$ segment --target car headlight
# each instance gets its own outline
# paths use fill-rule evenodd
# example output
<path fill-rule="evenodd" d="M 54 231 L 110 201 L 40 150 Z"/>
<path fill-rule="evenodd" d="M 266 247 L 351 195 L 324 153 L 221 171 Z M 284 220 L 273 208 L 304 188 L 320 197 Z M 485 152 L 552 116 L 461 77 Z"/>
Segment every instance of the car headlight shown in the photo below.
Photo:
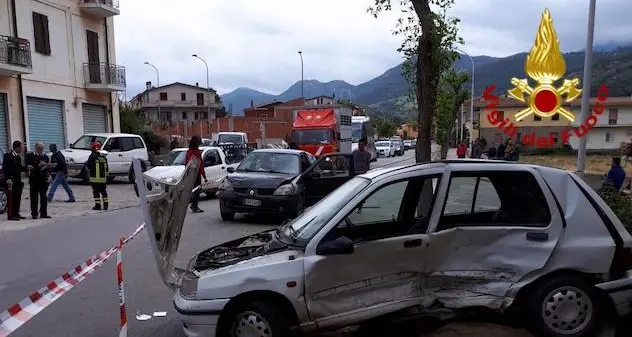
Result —
<path fill-rule="evenodd" d="M 223 178 L 220 184 L 218 189 L 224 191 L 232 191 L 233 189 L 232 185 L 228 179 L 227 178 Z"/>
<path fill-rule="evenodd" d="M 296 190 L 292 184 L 286 184 L 280 186 L 274 191 L 273 195 L 282 196 L 295 195 Z"/>

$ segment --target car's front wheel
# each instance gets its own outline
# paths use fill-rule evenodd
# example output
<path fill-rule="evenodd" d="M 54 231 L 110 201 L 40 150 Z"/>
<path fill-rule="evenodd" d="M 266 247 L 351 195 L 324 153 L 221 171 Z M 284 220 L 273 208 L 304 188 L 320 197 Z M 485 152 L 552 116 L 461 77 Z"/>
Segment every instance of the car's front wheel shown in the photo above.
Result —
<path fill-rule="evenodd" d="M 561 276 L 544 280 L 533 286 L 533 290 L 526 302 L 525 312 L 528 319 L 528 327 L 536 337 L 584 337 L 597 336 L 603 327 L 604 311 L 606 310 L 594 287 L 577 277 L 571 276 Z"/>
<path fill-rule="evenodd" d="M 286 337 L 290 336 L 290 324 L 287 316 L 276 307 L 260 302 L 254 302 L 237 311 L 237 313 L 230 324 L 229 337 L 248 337 L 252 336 L 263 337 Z"/>
<path fill-rule="evenodd" d="M 220 214 L 223 221 L 234 221 L 235 213 L 235 212 L 228 208 L 223 200 L 220 200 Z"/>

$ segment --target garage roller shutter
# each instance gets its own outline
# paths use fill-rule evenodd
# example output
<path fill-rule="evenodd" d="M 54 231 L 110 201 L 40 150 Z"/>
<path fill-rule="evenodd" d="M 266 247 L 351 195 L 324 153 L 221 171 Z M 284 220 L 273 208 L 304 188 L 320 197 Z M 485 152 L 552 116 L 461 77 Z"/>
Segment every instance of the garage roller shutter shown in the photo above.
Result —
<path fill-rule="evenodd" d="M 0 94 L 0 148 L 6 152 L 10 151 L 9 150 L 8 131 L 7 117 L 6 102 L 6 95 L 1 93 Z"/>
<path fill-rule="evenodd" d="M 29 136 L 27 145 L 29 152 L 33 150 L 35 142 L 42 141 L 47 149 L 50 143 L 57 144 L 58 148 L 61 149 L 66 147 L 66 141 L 64 129 L 63 108 L 63 101 L 37 98 L 27 97 L 28 127 Z"/>
<path fill-rule="evenodd" d="M 83 122 L 84 129 L 84 133 L 106 133 L 106 110 L 105 106 L 100 105 L 86 104 L 82 104 Z"/>

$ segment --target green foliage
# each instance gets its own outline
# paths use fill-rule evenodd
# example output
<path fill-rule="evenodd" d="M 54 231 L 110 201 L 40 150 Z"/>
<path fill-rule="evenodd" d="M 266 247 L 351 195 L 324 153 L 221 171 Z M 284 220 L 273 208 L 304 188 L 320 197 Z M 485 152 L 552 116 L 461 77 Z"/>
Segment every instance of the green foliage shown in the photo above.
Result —
<path fill-rule="evenodd" d="M 464 85 L 468 80 L 470 76 L 466 73 L 456 71 L 453 67 L 441 76 L 435 116 L 436 137 L 438 142 L 442 147 L 446 147 L 450 136 L 455 128 L 455 124 L 461 104 L 470 97 L 470 93 L 464 89 Z"/>
<path fill-rule="evenodd" d="M 628 231 L 632 233 L 632 196 L 616 190 L 611 184 L 606 184 L 597 192 L 601 197 L 608 205 L 619 219 L 624 225 Z"/>
<path fill-rule="evenodd" d="M 140 135 L 144 140 L 148 148 L 148 151 L 158 154 L 160 153 L 160 149 L 167 145 L 167 140 L 151 130 L 148 123 L 140 112 L 133 110 L 128 107 L 121 107 L 119 114 L 120 114 L 120 118 L 121 132 Z"/>
<path fill-rule="evenodd" d="M 375 130 L 378 135 L 379 138 L 389 138 L 393 136 L 394 135 L 397 128 L 396 124 L 395 124 L 391 121 L 382 118 L 376 117 L 378 118 L 373 118 L 373 123 Z"/>

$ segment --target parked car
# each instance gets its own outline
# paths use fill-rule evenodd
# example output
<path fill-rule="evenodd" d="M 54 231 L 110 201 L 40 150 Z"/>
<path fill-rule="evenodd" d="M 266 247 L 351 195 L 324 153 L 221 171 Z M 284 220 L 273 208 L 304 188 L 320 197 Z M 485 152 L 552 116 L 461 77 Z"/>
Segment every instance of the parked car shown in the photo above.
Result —
<path fill-rule="evenodd" d="M 499 312 L 518 310 L 526 326 L 537 336 L 597 336 L 606 319 L 629 314 L 632 309 L 632 237 L 604 201 L 577 175 L 563 170 L 535 165 L 486 161 L 453 161 L 448 161 L 373 170 L 353 178 L 293 220 L 278 228 L 241 238 L 201 251 L 190 260 L 185 270 L 173 267 L 186 212 L 186 194 L 168 193 L 149 196 L 145 221 L 162 280 L 175 291 L 174 306 L 181 315 L 186 336 L 242 336 L 249 332 L 266 331 L 265 336 L 286 336 L 289 330 L 307 331 L 322 330 L 357 324 L 394 312 L 400 317 L 410 314 L 454 315 L 469 307 L 483 307 Z M 189 170 L 175 189 L 185 192 L 192 185 L 194 170 Z M 173 212 L 160 212 L 165 204 L 173 205 Z"/>
<path fill-rule="evenodd" d="M 85 166 L 91 151 L 90 145 L 94 142 L 101 142 L 103 150 L 107 155 L 109 170 L 108 182 L 112 181 L 115 177 L 127 177 L 130 183 L 134 182 L 132 166 L 132 159 L 139 158 L 145 163 L 146 167 L 150 166 L 147 147 L 141 136 L 133 134 L 113 133 L 96 133 L 94 134 L 85 134 L 72 144 L 69 149 L 61 150 L 66 159 L 68 166 L 68 173 L 69 177 L 82 179 L 87 184 L 89 180 L 89 176 Z"/>
<path fill-rule="evenodd" d="M 402 140 L 400 139 L 391 139 L 391 142 L 393 142 L 393 145 L 395 149 L 395 155 L 400 156 L 402 156 L 404 153 L 404 144 Z"/>
<path fill-rule="evenodd" d="M 329 154 L 321 156 L 318 160 L 311 154 L 302 150 L 280 149 L 260 149 L 250 153 L 235 170 L 231 170 L 220 185 L 218 195 L 220 202 L 220 213 L 223 220 L 232 221 L 236 213 L 274 214 L 292 218 L 297 216 L 305 207 L 309 207 L 344 183 L 354 175 L 351 154 Z"/>
<path fill-rule="evenodd" d="M 3 149 L 0 148 L 0 214 L 4 214 L 7 210 L 8 204 L 8 188 L 2 169 L 3 158 L 5 153 Z"/>
<path fill-rule="evenodd" d="M 201 149 L 204 169 L 208 182 L 206 184 L 202 184 L 201 191 L 205 193 L 208 197 L 213 197 L 218 190 L 219 184 L 228 173 L 228 169 L 237 167 L 239 163 L 228 163 L 224 151 L 218 147 L 203 146 L 199 148 Z M 148 170 L 146 174 L 159 179 L 178 179 L 183 173 L 185 169 L 185 163 L 187 148 L 176 148 L 169 153 L 167 165 L 156 166 Z"/>
<path fill-rule="evenodd" d="M 383 140 L 375 142 L 375 145 L 378 157 L 391 157 L 395 155 L 395 147 L 393 142 L 389 140 Z"/>
<path fill-rule="evenodd" d="M 410 140 L 405 140 L 403 141 L 404 145 L 404 149 L 407 150 L 411 149 L 413 148 L 412 141 Z"/>

